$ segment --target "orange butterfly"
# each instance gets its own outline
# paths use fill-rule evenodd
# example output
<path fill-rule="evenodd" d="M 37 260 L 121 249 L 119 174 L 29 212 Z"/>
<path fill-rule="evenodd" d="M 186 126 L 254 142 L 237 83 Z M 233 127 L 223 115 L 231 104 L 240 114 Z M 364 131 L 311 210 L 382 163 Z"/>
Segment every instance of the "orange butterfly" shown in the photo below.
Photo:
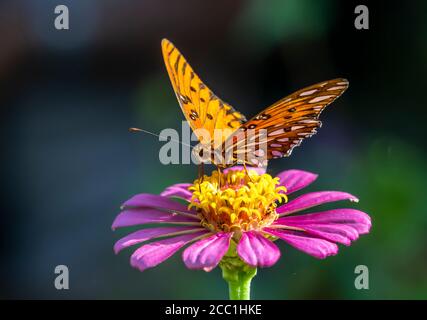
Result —
<path fill-rule="evenodd" d="M 209 160 L 219 168 L 226 168 L 239 163 L 255 166 L 265 166 L 268 159 L 289 156 L 294 147 L 299 146 L 303 139 L 316 133 L 316 129 L 320 127 L 321 123 L 318 118 L 323 109 L 341 95 L 348 87 L 348 80 L 341 78 L 322 82 L 300 90 L 275 103 L 248 121 L 244 116 L 230 105 L 219 98 L 204 84 L 175 46 L 166 39 L 162 39 L 162 51 L 166 67 L 180 106 L 190 126 L 200 141 L 199 145 L 194 148 L 193 152 L 197 158 L 202 159 L 204 151 L 209 150 Z M 260 148 L 262 144 L 266 146 L 265 150 Z M 215 131 L 220 131 L 219 139 Z M 254 133 L 249 135 L 249 130 Z"/>

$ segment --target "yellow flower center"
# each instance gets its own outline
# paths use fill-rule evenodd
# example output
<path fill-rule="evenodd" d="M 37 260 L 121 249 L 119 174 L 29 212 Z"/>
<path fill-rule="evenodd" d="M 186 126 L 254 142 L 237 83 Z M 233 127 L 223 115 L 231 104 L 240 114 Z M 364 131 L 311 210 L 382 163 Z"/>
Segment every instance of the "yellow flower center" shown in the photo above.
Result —
<path fill-rule="evenodd" d="M 196 207 L 202 220 L 201 225 L 213 231 L 233 231 L 237 232 L 253 230 L 257 230 L 269 225 L 277 219 L 278 215 L 276 212 L 277 202 L 287 202 L 286 188 L 282 186 L 277 186 L 279 183 L 279 178 L 274 178 L 268 174 L 259 174 L 254 170 L 249 170 L 249 177 L 244 170 L 236 171 L 231 170 L 224 174 L 214 171 L 211 176 L 204 176 L 203 179 L 196 179 L 193 185 L 188 188 L 192 193 L 192 198 L 189 207 Z M 218 178 L 222 179 L 218 185 Z"/>

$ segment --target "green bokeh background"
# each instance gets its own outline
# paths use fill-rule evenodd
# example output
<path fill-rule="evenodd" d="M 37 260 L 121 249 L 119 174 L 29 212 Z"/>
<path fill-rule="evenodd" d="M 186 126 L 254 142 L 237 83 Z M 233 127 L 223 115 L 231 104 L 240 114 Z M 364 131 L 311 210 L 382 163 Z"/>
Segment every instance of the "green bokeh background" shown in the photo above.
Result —
<path fill-rule="evenodd" d="M 0 10 L 7 18 L 1 20 L 0 91 L 2 142 L 2 194 L 3 200 L 0 268 L 3 278 L 0 288 L 0 298 L 112 299 L 227 299 L 227 288 L 218 268 L 209 273 L 186 270 L 179 254 L 157 267 L 141 273 L 129 266 L 130 248 L 115 257 L 112 248 L 115 241 L 134 229 L 111 231 L 111 224 L 122 202 L 138 192 L 160 193 L 169 184 L 194 180 L 196 173 L 195 165 L 162 165 L 157 157 L 161 144 L 156 138 L 129 134 L 126 129 L 135 125 L 157 133 L 166 127 L 180 130 L 183 119 L 164 68 L 160 50 L 160 40 L 165 36 L 175 43 L 201 77 L 218 95 L 249 116 L 295 90 L 314 83 L 337 77 L 347 77 L 350 82 L 350 89 L 322 114 L 323 126 L 317 135 L 303 143 L 289 158 L 271 161 L 269 171 L 273 174 L 285 169 L 296 168 L 319 173 L 319 179 L 306 190 L 343 190 L 360 197 L 359 204 L 341 203 L 324 207 L 354 207 L 371 214 L 373 230 L 349 247 L 341 247 L 338 256 L 317 260 L 281 243 L 282 257 L 274 267 L 260 270 L 253 282 L 253 299 L 427 299 L 427 270 L 426 149 L 425 137 L 427 58 L 427 4 L 421 1 L 365 1 L 370 13 L 370 30 L 355 30 L 354 24 L 356 1 L 279 0 L 217 1 L 151 1 L 61 1 L 70 8 L 70 31 L 57 31 L 53 27 L 55 1 L 7 1 L 0 3 Z M 66 264 L 70 270 L 70 290 L 58 291 L 53 286 L 55 265 Z M 355 290 L 356 265 L 365 265 L 369 268 L 370 290 Z"/>

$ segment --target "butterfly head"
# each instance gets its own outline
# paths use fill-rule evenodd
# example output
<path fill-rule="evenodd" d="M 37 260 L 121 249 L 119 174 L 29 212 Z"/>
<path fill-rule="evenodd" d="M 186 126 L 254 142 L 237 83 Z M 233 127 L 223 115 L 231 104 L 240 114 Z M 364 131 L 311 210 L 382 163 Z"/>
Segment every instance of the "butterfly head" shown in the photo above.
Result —
<path fill-rule="evenodd" d="M 206 144 L 200 143 L 195 146 L 194 146 L 192 150 L 193 158 L 194 159 L 196 163 L 200 164 L 202 163 L 206 164 L 211 162 L 212 157 L 211 156 L 212 152 L 212 148 L 211 144 Z"/>

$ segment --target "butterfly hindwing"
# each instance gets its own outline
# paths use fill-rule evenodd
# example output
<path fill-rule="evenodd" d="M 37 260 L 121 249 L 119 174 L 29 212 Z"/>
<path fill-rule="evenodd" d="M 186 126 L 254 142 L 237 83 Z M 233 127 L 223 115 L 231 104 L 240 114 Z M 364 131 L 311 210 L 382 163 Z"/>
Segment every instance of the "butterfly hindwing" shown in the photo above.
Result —
<path fill-rule="evenodd" d="M 236 111 L 233 107 L 216 96 L 202 81 L 193 70 L 184 57 L 172 43 L 165 38 L 162 42 L 162 50 L 165 63 L 172 85 L 182 110 L 190 126 L 201 142 L 205 144 L 213 142 L 215 129 L 221 129 L 222 135 L 222 139 L 217 144 L 219 145 L 246 120 L 242 114 Z M 204 128 L 209 135 L 210 140 L 205 142 L 206 138 L 197 129 Z"/>
<path fill-rule="evenodd" d="M 278 158 L 285 157 L 290 155 L 294 147 L 299 146 L 303 139 L 312 136 L 321 125 L 321 123 L 318 119 L 320 114 L 324 109 L 328 105 L 341 95 L 348 87 L 348 80 L 340 78 L 335 80 L 326 81 L 316 84 L 298 91 L 286 97 L 275 103 L 242 125 L 240 129 L 235 135 L 234 141 L 229 140 L 223 145 L 224 149 L 227 144 L 233 146 L 233 159 L 239 153 L 246 153 L 245 162 L 250 165 L 260 165 L 259 160 L 250 155 L 255 152 L 260 153 L 259 147 L 264 141 L 266 144 L 266 160 L 274 158 Z M 253 136 L 250 142 L 247 136 L 247 131 L 252 129 L 256 138 L 259 143 L 255 145 Z M 262 138 L 258 137 L 262 132 L 266 133 Z"/>

